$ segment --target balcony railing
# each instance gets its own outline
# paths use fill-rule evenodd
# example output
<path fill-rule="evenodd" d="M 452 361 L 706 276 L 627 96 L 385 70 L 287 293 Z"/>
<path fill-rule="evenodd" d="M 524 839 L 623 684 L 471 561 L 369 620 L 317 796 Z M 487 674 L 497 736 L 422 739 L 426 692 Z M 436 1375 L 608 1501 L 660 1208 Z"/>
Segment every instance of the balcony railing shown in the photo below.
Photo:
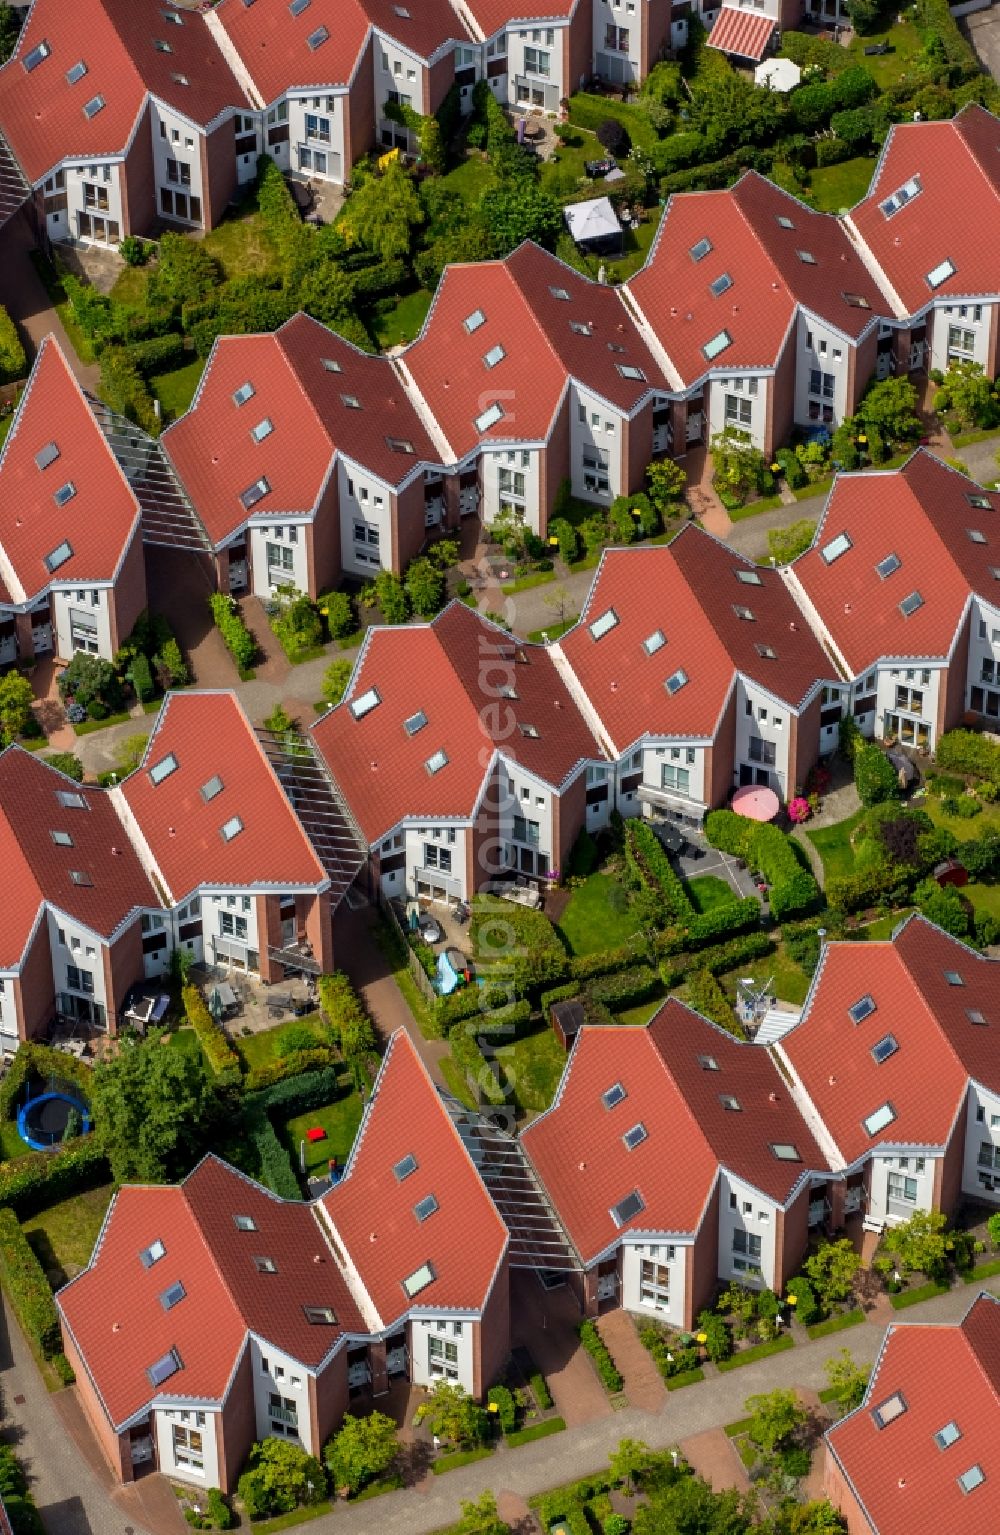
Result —
<path fill-rule="evenodd" d="M 269 1410 L 269 1418 L 273 1421 L 281 1423 L 296 1430 L 298 1426 L 297 1419 L 297 1414 L 296 1410 L 270 1405 Z"/>

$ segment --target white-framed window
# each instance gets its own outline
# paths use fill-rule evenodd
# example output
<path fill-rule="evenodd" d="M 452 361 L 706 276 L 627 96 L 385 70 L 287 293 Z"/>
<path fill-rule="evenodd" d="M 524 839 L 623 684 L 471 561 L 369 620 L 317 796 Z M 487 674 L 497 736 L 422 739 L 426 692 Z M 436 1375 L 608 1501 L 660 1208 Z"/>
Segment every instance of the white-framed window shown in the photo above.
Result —
<path fill-rule="evenodd" d="M 436 1335 L 429 1335 L 428 1340 L 428 1366 L 430 1375 L 435 1378 L 458 1380 L 458 1344 Z"/>
<path fill-rule="evenodd" d="M 640 1277 L 640 1300 L 642 1304 L 660 1310 L 669 1309 L 669 1285 L 670 1273 L 669 1266 L 649 1259 L 642 1259 Z"/>
<path fill-rule="evenodd" d="M 204 1472 L 203 1436 L 201 1430 L 188 1427 L 183 1424 L 171 1424 L 173 1457 L 175 1465 L 185 1467 L 188 1471 L 200 1474 Z M 204 1423 L 204 1414 L 197 1415 Z"/>

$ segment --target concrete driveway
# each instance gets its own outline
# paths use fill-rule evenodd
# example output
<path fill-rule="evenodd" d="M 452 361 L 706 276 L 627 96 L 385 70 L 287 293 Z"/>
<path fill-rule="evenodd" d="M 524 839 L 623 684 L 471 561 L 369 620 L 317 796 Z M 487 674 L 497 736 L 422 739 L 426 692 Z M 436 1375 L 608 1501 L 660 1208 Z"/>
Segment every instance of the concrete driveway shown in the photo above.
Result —
<path fill-rule="evenodd" d="M 996 79 L 1000 81 L 1000 5 L 969 15 L 959 21 L 959 26 L 966 34 L 984 69 Z"/>

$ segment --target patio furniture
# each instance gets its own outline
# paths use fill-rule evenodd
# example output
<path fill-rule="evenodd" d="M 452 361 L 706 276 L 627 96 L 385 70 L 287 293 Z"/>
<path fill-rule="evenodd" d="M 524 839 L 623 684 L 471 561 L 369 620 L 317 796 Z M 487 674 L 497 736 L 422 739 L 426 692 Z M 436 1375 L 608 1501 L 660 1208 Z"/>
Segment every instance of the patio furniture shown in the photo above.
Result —
<path fill-rule="evenodd" d="M 280 1017 L 283 1013 L 292 1011 L 292 999 L 288 994 L 276 993 L 267 997 L 266 1002 L 268 1014 L 273 1017 Z"/>

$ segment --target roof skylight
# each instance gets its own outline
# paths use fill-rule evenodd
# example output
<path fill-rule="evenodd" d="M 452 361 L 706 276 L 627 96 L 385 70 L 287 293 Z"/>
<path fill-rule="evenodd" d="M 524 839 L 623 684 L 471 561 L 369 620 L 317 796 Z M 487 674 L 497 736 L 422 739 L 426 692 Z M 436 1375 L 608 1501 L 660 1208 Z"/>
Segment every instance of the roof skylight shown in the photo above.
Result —
<path fill-rule="evenodd" d="M 254 385 L 250 381 L 246 381 L 233 393 L 232 398 L 235 405 L 239 407 L 246 403 L 255 393 Z"/>
<path fill-rule="evenodd" d="M 171 752 L 162 758 L 152 766 L 149 772 L 150 781 L 156 786 L 177 770 L 179 764 L 175 754 Z"/>
<path fill-rule="evenodd" d="M 943 1450 L 949 1447 L 961 1438 L 961 1433 L 956 1422 L 951 1420 L 935 1433 L 933 1437 L 939 1448 Z"/>
<path fill-rule="evenodd" d="M 86 62 L 81 59 L 74 64 L 66 73 L 66 80 L 69 85 L 74 85 L 87 74 L 88 70 Z"/>
<path fill-rule="evenodd" d="M 758 572 L 751 569 L 739 568 L 734 571 L 736 578 L 743 584 L 747 585 L 762 586 L 762 579 Z"/>
<path fill-rule="evenodd" d="M 678 692 L 689 681 L 688 676 L 684 670 L 679 668 L 667 678 L 664 684 L 666 690 L 671 696 Z"/>
<path fill-rule="evenodd" d="M 271 488 L 268 479 L 262 476 L 245 489 L 240 495 L 240 499 L 245 509 L 249 510 L 258 503 L 270 492 Z"/>
<path fill-rule="evenodd" d="M 844 532 L 836 536 L 820 549 L 820 555 L 826 564 L 831 564 L 852 548 L 853 544 L 849 535 Z"/>
<path fill-rule="evenodd" d="M 42 40 L 23 57 L 22 65 L 25 71 L 30 73 L 51 54 L 51 47 L 47 40 Z"/>
<path fill-rule="evenodd" d="M 985 1481 L 985 1474 L 978 1462 L 957 1477 L 958 1484 L 963 1492 L 967 1494 L 974 1490 Z"/>
<path fill-rule="evenodd" d="M 477 308 L 464 319 L 463 324 L 467 332 L 471 334 L 485 323 L 486 318 L 485 314 L 482 310 Z"/>
<path fill-rule="evenodd" d="M 434 1194 L 428 1194 L 414 1205 L 414 1214 L 418 1222 L 422 1223 L 438 1210 L 439 1204 Z"/>
<path fill-rule="evenodd" d="M 413 1154 L 408 1154 L 393 1165 L 393 1173 L 397 1181 L 402 1181 L 416 1171 L 418 1166 L 417 1160 Z"/>
<path fill-rule="evenodd" d="M 67 481 L 56 490 L 53 495 L 53 499 L 56 505 L 61 508 L 76 496 L 77 492 L 75 483 L 71 481 Z"/>
<path fill-rule="evenodd" d="M 709 284 L 710 290 L 713 296 L 717 298 L 722 296 L 733 284 L 733 278 L 728 272 L 724 272 Z"/>
<path fill-rule="evenodd" d="M 595 641 L 599 640 L 619 623 L 619 616 L 614 608 L 610 608 L 588 625 L 590 634 Z"/>
<path fill-rule="evenodd" d="M 239 816 L 233 816 L 226 821 L 220 829 L 220 834 L 225 842 L 230 842 L 241 833 L 244 828 L 244 824 Z"/>
<path fill-rule="evenodd" d="M 261 442 L 274 431 L 273 423 L 269 417 L 265 417 L 253 427 L 250 434 L 254 441 Z"/>
<path fill-rule="evenodd" d="M 571 301 L 571 294 L 563 287 L 558 287 L 552 286 L 549 290 L 552 296 L 558 300 L 563 301 Z"/>
<path fill-rule="evenodd" d="M 621 377 L 628 380 L 646 382 L 646 376 L 643 370 L 634 365 L 618 363 L 616 366 L 617 370 Z"/>
<path fill-rule="evenodd" d="M 349 707 L 354 718 L 360 720 L 382 701 L 376 688 L 372 687 L 351 701 Z"/>
<path fill-rule="evenodd" d="M 172 1348 L 168 1353 L 164 1355 L 147 1368 L 147 1376 L 153 1388 L 158 1388 L 182 1368 L 181 1358 L 176 1348 Z"/>
<path fill-rule="evenodd" d="M 402 1286 L 408 1298 L 413 1298 L 432 1283 L 437 1276 L 431 1263 L 427 1261 L 402 1281 Z"/>
<path fill-rule="evenodd" d="M 333 1308 L 328 1306 L 303 1305 L 303 1312 L 307 1321 L 313 1325 L 337 1325 L 337 1315 Z"/>
<path fill-rule="evenodd" d="M 771 1150 L 773 1154 L 777 1159 L 790 1162 L 799 1162 L 802 1160 L 797 1148 L 793 1143 L 771 1143 Z"/>
<path fill-rule="evenodd" d="M 706 359 L 711 361 L 732 344 L 732 338 L 728 330 L 723 329 L 702 346 L 702 350 Z"/>
<path fill-rule="evenodd" d="M 849 1015 L 855 1024 L 859 1024 L 872 1013 L 876 1010 L 876 1004 L 871 994 L 866 994 L 848 1008 Z"/>
<path fill-rule="evenodd" d="M 648 1133 L 644 1124 L 639 1122 L 628 1130 L 622 1137 L 625 1147 L 630 1151 L 635 1149 L 639 1145 L 648 1137 Z"/>
<path fill-rule="evenodd" d="M 889 197 L 879 204 L 880 210 L 887 219 L 892 217 L 902 207 L 921 191 L 921 181 L 919 175 L 915 175 Z"/>
<path fill-rule="evenodd" d="M 800 249 L 796 253 L 800 261 L 804 264 L 813 265 L 817 264 L 815 256 L 809 251 Z"/>
<path fill-rule="evenodd" d="M 45 556 L 43 562 L 51 574 L 69 560 L 73 554 L 73 549 L 68 541 L 62 541 L 55 549 Z"/>
<path fill-rule="evenodd" d="M 483 360 L 484 365 L 489 369 L 495 368 L 507 355 L 502 345 L 498 343 L 494 346 L 484 355 Z"/>
<path fill-rule="evenodd" d="M 875 570 L 883 581 L 901 567 L 901 560 L 895 552 L 889 554 L 876 564 Z"/>
<path fill-rule="evenodd" d="M 689 250 L 689 255 L 694 262 L 698 262 L 711 252 L 713 248 L 711 241 L 707 237 L 703 237 L 696 242 Z"/>
<path fill-rule="evenodd" d="M 105 107 L 106 103 L 105 98 L 99 94 L 91 98 L 84 106 L 82 110 L 84 115 L 88 120 L 93 118 Z"/>
<path fill-rule="evenodd" d="M 200 788 L 200 794 L 204 802 L 208 803 L 222 792 L 224 785 L 223 781 L 219 775 L 212 775 Z"/>
<path fill-rule="evenodd" d="M 437 749 L 425 762 L 425 768 L 429 775 L 433 776 L 443 769 L 449 760 L 447 754 L 444 749 Z"/>
<path fill-rule="evenodd" d="M 896 1392 L 872 1409 L 871 1414 L 877 1428 L 882 1429 L 903 1415 L 907 1410 L 907 1404 L 901 1392 Z"/>
<path fill-rule="evenodd" d="M 93 880 L 89 872 L 82 870 L 70 870 L 70 878 L 73 884 L 80 887 L 93 887 Z"/>
<path fill-rule="evenodd" d="M 727 1094 L 720 1094 L 719 1099 L 724 1109 L 731 1112 L 741 1112 L 741 1105 L 739 1101 L 735 1096 Z"/>
<path fill-rule="evenodd" d="M 182 1281 L 176 1281 L 160 1294 L 160 1304 L 166 1312 L 175 1306 L 185 1297 L 186 1292 Z"/>
<path fill-rule="evenodd" d="M 474 424 L 478 432 L 485 432 L 503 418 L 504 411 L 498 402 L 494 402 L 474 418 Z"/>
<path fill-rule="evenodd" d="M 602 1102 L 605 1108 L 609 1110 L 613 1108 L 626 1098 L 627 1094 L 625 1089 L 621 1082 L 616 1082 L 601 1094 Z"/>
<path fill-rule="evenodd" d="M 863 1127 L 870 1136 L 875 1136 L 890 1125 L 897 1117 L 896 1112 L 891 1103 L 886 1102 L 862 1121 Z"/>
<path fill-rule="evenodd" d="M 666 638 L 662 631 L 657 629 L 643 641 L 643 648 L 647 655 L 653 655 L 666 644 Z"/>
<path fill-rule="evenodd" d="M 419 710 L 404 720 L 404 730 L 408 736 L 413 736 L 428 724 L 428 720 L 426 714 L 423 710 Z"/>
<path fill-rule="evenodd" d="M 873 1058 L 877 1064 L 881 1065 L 899 1050 L 899 1045 L 895 1036 L 891 1033 L 884 1036 L 872 1046 L 871 1053 Z"/>
<path fill-rule="evenodd" d="M 41 471 L 45 469 L 61 455 L 56 441 L 51 441 L 40 449 L 35 456 L 36 467 Z"/>
<path fill-rule="evenodd" d="M 617 1228 L 621 1228 L 645 1209 L 645 1203 L 638 1190 L 634 1190 L 611 1208 L 609 1212 Z"/>
<path fill-rule="evenodd" d="M 947 258 L 926 274 L 926 280 L 930 289 L 936 289 L 952 276 L 957 270 L 951 259 Z"/>
<path fill-rule="evenodd" d="M 147 1269 L 151 1267 L 166 1255 L 166 1247 L 161 1239 L 156 1239 L 139 1253 L 139 1260 L 142 1266 Z"/>
<path fill-rule="evenodd" d="M 909 617 L 921 607 L 924 605 L 924 599 L 919 591 L 913 591 L 899 603 L 899 609 L 901 613 L 904 617 Z"/>
<path fill-rule="evenodd" d="M 330 34 L 328 28 L 324 25 L 322 25 L 307 36 L 307 45 L 311 51 L 315 51 L 324 43 L 329 39 Z"/>

